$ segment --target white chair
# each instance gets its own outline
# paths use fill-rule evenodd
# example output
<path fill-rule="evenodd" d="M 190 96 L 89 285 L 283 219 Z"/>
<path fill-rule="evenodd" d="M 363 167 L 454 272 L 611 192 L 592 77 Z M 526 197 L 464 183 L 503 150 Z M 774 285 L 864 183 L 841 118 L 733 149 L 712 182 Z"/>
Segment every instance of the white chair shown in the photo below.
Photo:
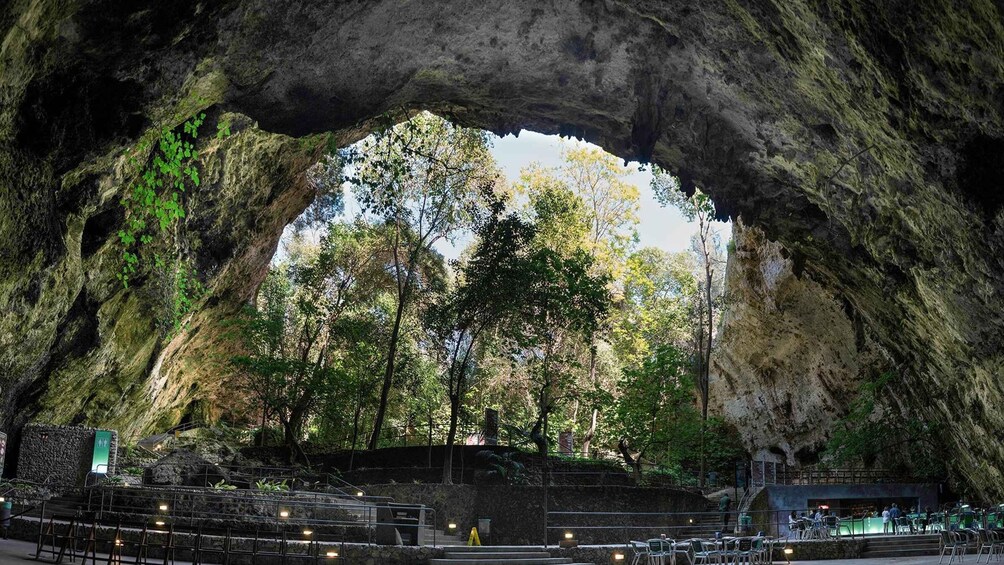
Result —
<path fill-rule="evenodd" d="M 641 565 L 643 560 L 647 562 L 647 557 L 650 551 L 648 543 L 641 541 L 630 541 L 629 544 L 633 552 L 633 554 L 630 565 Z"/>

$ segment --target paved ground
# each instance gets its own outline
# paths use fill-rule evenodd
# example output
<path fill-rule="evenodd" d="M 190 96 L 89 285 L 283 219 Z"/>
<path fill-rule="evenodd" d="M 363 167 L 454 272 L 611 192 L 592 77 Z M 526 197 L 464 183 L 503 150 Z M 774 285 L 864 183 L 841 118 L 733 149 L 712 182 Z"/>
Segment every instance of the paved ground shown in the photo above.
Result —
<path fill-rule="evenodd" d="M 798 561 L 792 561 L 791 565 L 808 565 L 813 564 L 824 565 L 883 565 L 887 564 L 892 565 L 938 565 L 939 556 L 929 556 L 927 557 L 876 558 L 870 558 L 843 560 Z M 970 559 L 973 559 L 973 555 L 969 555 Z M 947 558 L 944 563 L 947 565 Z M 959 563 L 958 558 L 955 563 Z"/>
<path fill-rule="evenodd" d="M 842 560 L 808 561 L 791 561 L 792 565 L 929 565 L 938 565 L 938 556 L 930 557 L 890 558 Z M 0 565 L 24 565 L 33 561 L 32 558 L 35 548 L 34 543 L 17 540 L 0 540 Z M 178 561 L 176 565 L 186 565 L 185 563 Z M 69 558 L 63 562 L 69 564 Z M 103 555 L 99 555 L 99 561 Z"/>

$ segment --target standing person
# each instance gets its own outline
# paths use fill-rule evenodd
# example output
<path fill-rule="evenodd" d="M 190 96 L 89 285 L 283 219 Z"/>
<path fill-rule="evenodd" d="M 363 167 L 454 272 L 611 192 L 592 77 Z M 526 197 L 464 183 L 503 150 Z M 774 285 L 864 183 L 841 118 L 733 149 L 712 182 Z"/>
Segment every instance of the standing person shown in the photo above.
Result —
<path fill-rule="evenodd" d="M 729 512 L 731 501 L 727 493 L 719 500 L 719 511 L 721 514 L 723 526 L 723 531 L 727 531 L 728 527 L 729 516 Z"/>
<path fill-rule="evenodd" d="M 899 520 L 902 515 L 901 511 L 896 503 L 893 503 L 889 515 L 892 526 L 892 531 L 893 535 L 898 534 L 898 530 Z"/>
<path fill-rule="evenodd" d="M 889 528 L 890 510 L 887 505 L 882 512 L 882 516 L 883 530 L 884 533 L 889 533 Z"/>
<path fill-rule="evenodd" d="M 931 511 L 930 507 L 925 507 L 925 510 L 920 521 L 921 529 L 921 533 L 926 533 L 926 529 L 930 523 L 931 517 Z"/>

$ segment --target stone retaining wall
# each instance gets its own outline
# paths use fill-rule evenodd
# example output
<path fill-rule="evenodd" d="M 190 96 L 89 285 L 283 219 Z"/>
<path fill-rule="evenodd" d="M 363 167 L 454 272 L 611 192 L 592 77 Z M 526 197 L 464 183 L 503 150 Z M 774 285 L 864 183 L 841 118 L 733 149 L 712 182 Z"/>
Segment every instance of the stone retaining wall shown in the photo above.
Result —
<path fill-rule="evenodd" d="M 449 521 L 456 523 L 460 533 L 465 534 L 483 518 L 491 519 L 491 532 L 487 536 L 482 533 L 482 541 L 498 545 L 542 544 L 547 526 L 548 542 L 556 545 L 564 532 L 555 526 L 574 528 L 578 540 L 583 544 L 622 543 L 630 539 L 663 532 L 686 525 L 687 513 L 705 511 L 709 502 L 700 495 L 679 489 L 624 486 L 595 486 L 561 485 L 545 488 L 536 486 L 412 484 L 370 485 L 366 491 L 368 495 L 390 496 L 399 502 L 427 505 L 437 510 L 436 525 L 441 531 Z M 638 513 L 671 513 L 684 513 L 670 517 L 655 517 Z M 602 516 L 580 514 L 587 512 L 620 512 L 624 514 Z M 562 511 L 570 514 L 552 515 L 548 524 L 544 524 L 547 511 Z M 650 533 L 634 527 L 651 527 Z M 610 526 L 600 530 L 595 526 Z"/>
<path fill-rule="evenodd" d="M 83 427 L 28 424 L 22 429 L 17 469 L 17 478 L 62 487 L 82 486 L 91 466 L 96 429 Z M 109 458 L 109 474 L 115 473 L 118 442 L 117 433 L 113 430 Z"/>

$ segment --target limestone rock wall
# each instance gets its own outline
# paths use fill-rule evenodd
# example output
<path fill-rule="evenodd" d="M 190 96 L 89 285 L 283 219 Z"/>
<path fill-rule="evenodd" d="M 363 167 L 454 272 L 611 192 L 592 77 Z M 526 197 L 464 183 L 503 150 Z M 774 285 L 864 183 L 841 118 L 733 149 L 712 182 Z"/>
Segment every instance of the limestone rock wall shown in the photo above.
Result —
<path fill-rule="evenodd" d="M 0 360 L 3 424 L 13 429 L 34 417 L 115 425 L 125 435 L 214 405 L 213 326 L 247 297 L 284 222 L 310 199 L 299 174 L 313 148 L 268 132 L 298 136 L 332 131 L 340 144 L 360 137 L 387 111 L 433 110 L 466 124 L 503 133 L 525 129 L 582 136 L 623 157 L 652 160 L 714 196 L 723 214 L 739 215 L 788 250 L 795 270 L 842 302 L 896 365 L 894 409 L 922 414 L 948 431 L 942 440 L 958 478 L 976 497 L 1004 497 L 1004 352 L 1004 102 L 1004 12 L 996 1 L 898 0 L 874 1 L 730 0 L 694 4 L 691 0 L 423 1 L 231 0 L 220 2 L 11 0 L 0 9 Z M 197 228 L 211 242 L 230 234 L 211 255 L 210 297 L 187 334 L 162 344 L 140 293 L 114 291 L 104 247 L 113 234 L 83 238 L 95 211 L 115 225 L 115 157 L 152 127 L 175 126 L 198 110 L 222 107 L 251 117 L 266 131 L 236 142 L 231 167 L 258 173 L 224 175 L 221 193 L 239 199 L 216 203 L 221 231 L 208 223 Z M 819 378 L 820 393 L 795 410 L 808 414 L 837 393 L 836 381 L 856 372 L 842 352 L 802 364 L 840 368 Z M 84 400 L 60 397 L 73 386 Z"/>
<path fill-rule="evenodd" d="M 813 280 L 808 272 L 795 273 L 795 265 L 779 244 L 768 240 L 760 229 L 747 226 L 740 220 L 735 223 L 733 233 L 734 248 L 729 256 L 726 277 L 727 299 L 712 361 L 710 388 L 712 414 L 719 414 L 737 427 L 748 450 L 757 456 L 778 459 L 790 465 L 815 462 L 830 433 L 833 423 L 846 414 L 850 403 L 856 398 L 861 381 L 887 369 L 891 362 L 886 353 L 875 344 L 858 315 L 844 299 Z"/>

